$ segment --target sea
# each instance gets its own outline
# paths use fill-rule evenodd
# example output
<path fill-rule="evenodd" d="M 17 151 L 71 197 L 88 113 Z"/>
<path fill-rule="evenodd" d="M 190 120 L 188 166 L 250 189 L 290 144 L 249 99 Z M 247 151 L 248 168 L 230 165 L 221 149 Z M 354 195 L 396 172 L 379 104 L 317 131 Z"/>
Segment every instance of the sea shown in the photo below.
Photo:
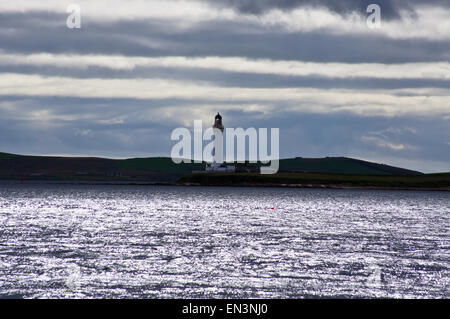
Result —
<path fill-rule="evenodd" d="M 52 182 L 4 182 L 0 183 L 0 298 L 344 298 L 450 298 L 450 240 L 449 236 L 450 192 L 424 191 L 227 187 L 71 184 Z"/>

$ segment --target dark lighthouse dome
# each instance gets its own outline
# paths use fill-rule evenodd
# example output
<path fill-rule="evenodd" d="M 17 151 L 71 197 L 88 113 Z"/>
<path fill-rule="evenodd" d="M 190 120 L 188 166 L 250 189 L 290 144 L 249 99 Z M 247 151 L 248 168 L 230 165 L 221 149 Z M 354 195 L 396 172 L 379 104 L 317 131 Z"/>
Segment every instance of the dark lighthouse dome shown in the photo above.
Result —
<path fill-rule="evenodd" d="M 223 132 L 224 128 L 224 127 L 222 123 L 222 117 L 218 112 L 217 115 L 216 114 L 215 119 L 213 127 L 219 129 Z"/>

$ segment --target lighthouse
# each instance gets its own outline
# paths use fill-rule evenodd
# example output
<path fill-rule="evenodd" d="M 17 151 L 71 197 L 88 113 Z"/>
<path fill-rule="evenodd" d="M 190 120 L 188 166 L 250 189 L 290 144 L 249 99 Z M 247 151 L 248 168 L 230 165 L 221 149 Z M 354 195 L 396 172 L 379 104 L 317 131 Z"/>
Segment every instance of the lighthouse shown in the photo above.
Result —
<path fill-rule="evenodd" d="M 215 117 L 215 119 L 213 127 L 214 128 L 221 130 L 222 132 L 224 131 L 224 127 L 222 123 L 222 117 L 219 113 L 219 111 Z"/>
<path fill-rule="evenodd" d="M 214 139 L 213 160 L 211 164 L 207 164 L 206 171 L 213 172 L 219 172 L 223 171 L 228 172 L 235 172 L 235 167 L 229 165 L 225 167 L 223 160 L 223 135 L 215 132 Z M 224 128 L 222 121 L 222 116 L 218 112 L 214 119 L 214 123 L 212 127 L 215 131 L 218 130 L 223 134 Z"/>
<path fill-rule="evenodd" d="M 212 166 L 212 170 L 217 171 L 222 166 L 223 162 L 223 138 L 222 134 L 215 134 L 214 141 L 213 159 Z M 218 112 L 214 120 L 213 129 L 218 130 L 222 133 L 223 133 L 224 129 L 224 127 L 222 123 L 222 117 L 219 112 Z"/>

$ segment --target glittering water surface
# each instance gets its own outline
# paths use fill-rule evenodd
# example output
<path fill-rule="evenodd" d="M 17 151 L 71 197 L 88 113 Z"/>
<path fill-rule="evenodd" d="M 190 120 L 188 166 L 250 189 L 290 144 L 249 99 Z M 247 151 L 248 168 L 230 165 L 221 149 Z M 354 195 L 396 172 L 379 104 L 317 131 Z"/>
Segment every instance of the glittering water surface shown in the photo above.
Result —
<path fill-rule="evenodd" d="M 0 183 L 0 297 L 58 298 L 62 297 L 101 298 L 139 297 L 158 298 L 233 298 L 368 297 L 449 297 L 449 231 L 450 195 L 445 192 L 342 190 L 257 188 L 66 185 L 4 183 Z"/>

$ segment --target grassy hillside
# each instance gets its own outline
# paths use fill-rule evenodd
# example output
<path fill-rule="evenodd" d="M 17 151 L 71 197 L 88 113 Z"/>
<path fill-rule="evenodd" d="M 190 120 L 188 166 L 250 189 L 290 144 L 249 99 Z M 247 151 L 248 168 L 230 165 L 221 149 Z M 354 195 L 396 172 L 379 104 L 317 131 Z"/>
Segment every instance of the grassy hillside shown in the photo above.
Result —
<path fill-rule="evenodd" d="M 299 158 L 280 160 L 280 171 L 312 172 L 319 173 L 346 174 L 375 175 L 413 175 L 422 174 L 419 172 L 370 162 L 344 157 L 328 157 L 324 158 Z"/>
<path fill-rule="evenodd" d="M 194 170 L 202 170 L 206 166 L 203 164 L 176 164 L 169 158 L 141 158 L 121 160 L 115 160 L 102 158 L 88 157 L 60 157 L 38 156 L 23 156 L 4 153 L 0 153 L 0 179 L 21 179 L 76 180 L 138 181 L 161 182 L 174 182 L 182 176 L 189 174 Z"/>
<path fill-rule="evenodd" d="M 302 158 L 284 159 L 280 160 L 280 171 L 291 172 L 311 172 L 318 173 L 341 174 L 381 175 L 418 175 L 423 173 L 415 171 L 379 164 L 369 162 L 350 158 L 340 157 L 328 157 L 326 158 Z M 194 170 L 203 170 L 206 164 L 188 164 L 184 163 L 178 164 L 173 163 L 171 158 L 161 157 L 159 158 L 140 158 L 123 160 L 118 163 L 119 168 L 129 169 L 152 170 L 186 174 L 190 173 Z M 258 164 L 246 164 L 256 169 L 262 165 Z"/>
<path fill-rule="evenodd" d="M 5 153 L 1 153 L 0 151 L 0 160 L 7 159 L 15 158 L 19 156 L 20 156 L 20 155 Z"/>
<path fill-rule="evenodd" d="M 185 163 L 175 164 L 171 158 L 163 157 L 157 157 L 153 158 L 137 158 L 122 160 L 117 163 L 117 167 L 122 169 L 141 170 L 148 170 L 162 172 L 166 172 L 185 175 L 190 173 L 195 170 L 204 170 L 206 164 L 202 163 Z"/>
<path fill-rule="evenodd" d="M 189 176 L 181 181 L 197 183 L 223 183 L 227 184 L 240 183 L 279 183 L 291 184 L 314 183 L 354 184 L 363 185 L 368 183 L 372 185 L 399 185 L 403 183 L 409 184 L 446 185 L 450 174 L 439 174 L 425 175 L 415 171 L 343 157 L 327 158 L 297 158 L 280 160 L 280 174 L 269 176 L 260 176 L 257 172 L 261 164 L 237 164 L 240 171 L 244 171 L 248 169 L 254 173 L 239 173 L 216 180 L 219 175 L 189 175 L 194 171 L 203 171 L 206 163 L 187 163 L 175 164 L 169 157 L 138 158 L 119 160 L 89 157 L 66 157 L 28 156 L 0 153 L 0 179 L 37 179 L 60 180 L 97 180 L 120 181 L 174 182 L 185 176 Z M 411 176 L 409 179 L 399 178 L 402 176 Z M 379 179 L 384 176 L 389 178 Z"/>

